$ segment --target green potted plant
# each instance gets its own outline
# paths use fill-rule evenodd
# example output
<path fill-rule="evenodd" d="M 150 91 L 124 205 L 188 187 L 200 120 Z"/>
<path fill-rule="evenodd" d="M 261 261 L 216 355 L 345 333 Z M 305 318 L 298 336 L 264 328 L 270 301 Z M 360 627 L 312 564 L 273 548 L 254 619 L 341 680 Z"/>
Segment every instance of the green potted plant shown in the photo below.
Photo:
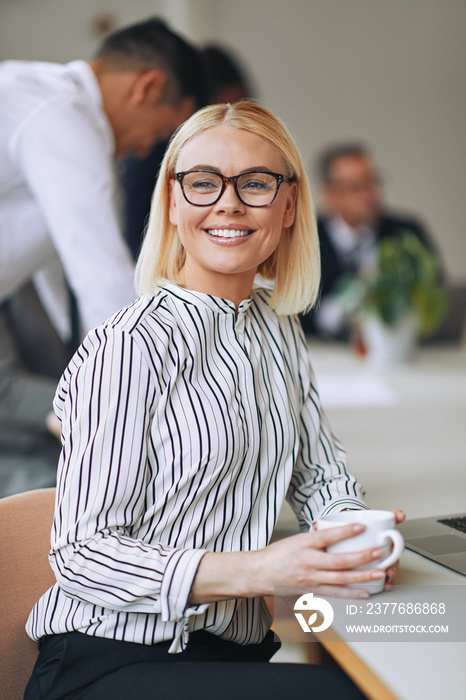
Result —
<path fill-rule="evenodd" d="M 340 291 L 342 303 L 348 314 L 359 329 L 369 353 L 378 353 L 378 364 L 404 361 L 412 355 L 417 338 L 430 336 L 438 328 L 446 313 L 448 305 L 447 295 L 438 282 L 438 264 L 434 255 L 413 232 L 406 230 L 396 237 L 382 240 L 378 245 L 376 266 L 370 272 L 344 281 Z"/>

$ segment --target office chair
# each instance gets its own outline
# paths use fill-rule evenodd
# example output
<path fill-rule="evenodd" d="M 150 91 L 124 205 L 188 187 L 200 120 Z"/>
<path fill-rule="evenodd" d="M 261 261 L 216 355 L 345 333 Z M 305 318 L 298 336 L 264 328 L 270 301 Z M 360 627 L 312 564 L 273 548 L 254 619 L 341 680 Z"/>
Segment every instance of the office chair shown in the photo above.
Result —
<path fill-rule="evenodd" d="M 28 637 L 25 630 L 26 621 L 35 603 L 45 591 L 55 583 L 55 577 L 48 561 L 48 553 L 50 549 L 50 535 L 54 511 L 55 489 L 50 488 L 25 492 L 0 499 L 0 700 L 20 700 L 23 696 L 25 688 L 38 654 L 37 644 Z"/>

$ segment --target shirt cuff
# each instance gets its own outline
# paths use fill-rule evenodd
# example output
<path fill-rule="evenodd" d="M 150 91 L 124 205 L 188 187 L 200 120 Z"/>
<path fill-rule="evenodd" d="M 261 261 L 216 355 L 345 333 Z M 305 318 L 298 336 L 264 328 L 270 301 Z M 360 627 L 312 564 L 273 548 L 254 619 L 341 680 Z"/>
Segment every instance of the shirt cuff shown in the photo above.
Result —
<path fill-rule="evenodd" d="M 191 550 L 185 550 L 177 550 L 171 555 L 165 568 L 161 586 L 161 619 L 165 622 L 176 622 L 180 621 L 187 616 L 188 600 L 194 578 L 196 574 L 199 564 L 206 551 L 197 549 Z M 191 612 L 202 612 L 201 607 L 204 609 L 208 606 L 192 606 Z"/>
<path fill-rule="evenodd" d="M 333 501 L 321 511 L 318 514 L 316 520 L 330 513 L 343 511 L 344 510 L 356 510 L 369 509 L 369 506 L 363 501 L 357 498 L 348 497 L 348 498 L 337 499 Z"/>

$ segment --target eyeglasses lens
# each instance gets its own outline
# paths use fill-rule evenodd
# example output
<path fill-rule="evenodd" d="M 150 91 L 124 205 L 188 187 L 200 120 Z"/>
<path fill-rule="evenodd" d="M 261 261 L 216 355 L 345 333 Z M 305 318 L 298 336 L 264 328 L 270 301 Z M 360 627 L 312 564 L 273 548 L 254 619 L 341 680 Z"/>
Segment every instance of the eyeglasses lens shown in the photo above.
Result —
<path fill-rule="evenodd" d="M 274 200 L 278 185 L 276 177 L 268 172 L 248 172 L 236 177 L 236 189 L 240 199 L 243 203 L 252 206 L 266 206 Z M 202 172 L 187 172 L 183 178 L 183 186 L 185 195 L 188 201 L 195 205 L 209 205 L 217 201 L 223 186 L 223 178 L 215 173 Z"/>

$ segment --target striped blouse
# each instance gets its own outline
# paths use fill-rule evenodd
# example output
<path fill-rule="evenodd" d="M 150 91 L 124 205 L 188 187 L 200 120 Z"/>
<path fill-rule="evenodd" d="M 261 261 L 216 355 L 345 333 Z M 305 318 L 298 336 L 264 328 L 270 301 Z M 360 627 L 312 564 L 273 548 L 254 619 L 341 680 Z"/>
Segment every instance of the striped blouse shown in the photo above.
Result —
<path fill-rule="evenodd" d="M 262 599 L 238 599 L 194 606 L 187 601 L 197 568 L 204 552 L 256 550 L 267 545 L 286 497 L 305 530 L 315 518 L 336 509 L 365 507 L 362 489 L 345 468 L 345 452 L 331 433 L 319 401 L 299 320 L 295 317 L 277 316 L 269 306 L 270 291 L 258 289 L 236 309 L 232 302 L 165 283 L 155 297 L 144 296 L 87 335 L 59 383 L 54 405 L 62 424 L 62 452 L 58 468 L 56 512 L 52 531 L 50 561 L 58 582 L 36 603 L 26 626 L 31 638 L 77 630 L 90 635 L 148 644 L 171 640 L 170 652 L 183 650 L 193 630 L 203 629 L 239 644 L 260 643 L 270 626 L 270 616 Z"/>

